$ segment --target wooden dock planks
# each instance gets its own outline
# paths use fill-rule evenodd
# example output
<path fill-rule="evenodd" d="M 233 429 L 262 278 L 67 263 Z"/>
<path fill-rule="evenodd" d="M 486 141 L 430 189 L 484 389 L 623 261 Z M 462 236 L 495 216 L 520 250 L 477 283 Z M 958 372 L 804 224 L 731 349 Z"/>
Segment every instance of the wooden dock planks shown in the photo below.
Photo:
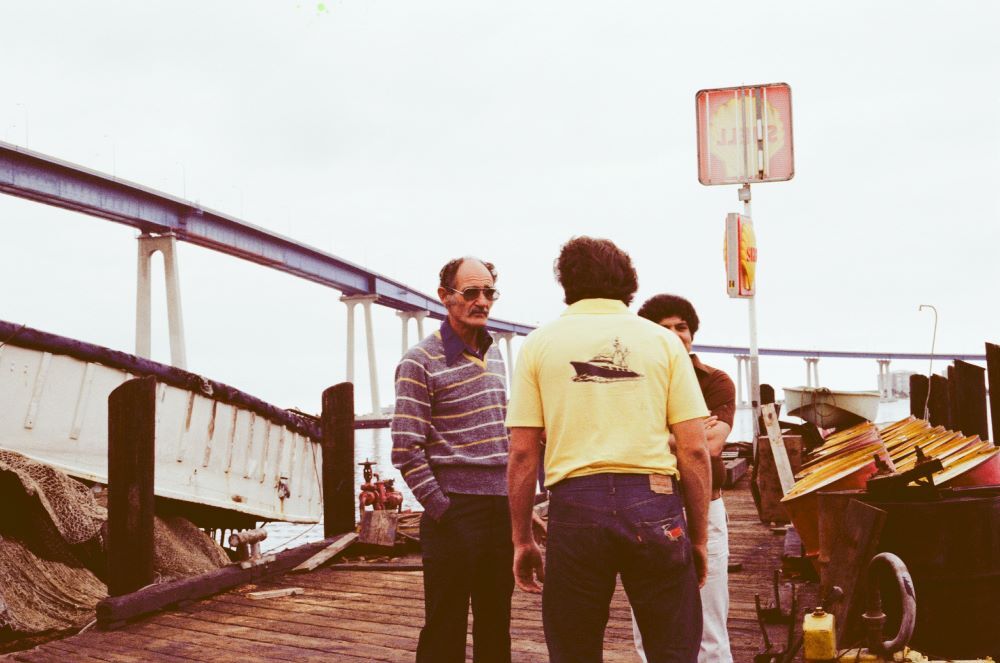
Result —
<path fill-rule="evenodd" d="M 274 581 L 245 586 L 171 611 L 157 613 L 112 632 L 95 630 L 10 655 L 10 661 L 35 661 L 204 661 L 244 663 L 255 661 L 363 661 L 412 662 L 423 617 L 422 578 L 420 571 L 359 571 L 327 566 L 311 572 L 290 574 Z M 747 475 L 725 497 L 729 518 L 731 561 L 742 563 L 744 570 L 730 574 L 730 635 L 735 661 L 749 661 L 759 649 L 761 641 L 753 606 L 755 593 L 770 597 L 771 574 L 780 564 L 783 537 L 775 535 L 758 518 L 748 488 Z M 514 662 L 531 663 L 547 660 L 539 597 L 514 590 L 511 632 Z M 627 600 L 620 586 L 614 597 L 605 639 L 605 661 L 636 663 Z M 263 600 L 250 599 L 248 592 L 303 587 L 306 593 Z M 784 644 L 783 627 L 771 627 L 771 641 Z M 471 634 L 467 651 L 471 661 Z"/>

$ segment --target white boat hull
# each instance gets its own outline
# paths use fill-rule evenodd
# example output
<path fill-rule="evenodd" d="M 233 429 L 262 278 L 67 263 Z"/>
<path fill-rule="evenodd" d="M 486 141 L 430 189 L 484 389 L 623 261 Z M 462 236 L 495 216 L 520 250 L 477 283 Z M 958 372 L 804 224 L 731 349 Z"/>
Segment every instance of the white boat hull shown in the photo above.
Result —
<path fill-rule="evenodd" d="M 878 413 L 880 394 L 876 391 L 841 391 L 815 387 L 783 387 L 785 398 L 785 410 L 789 415 L 798 416 L 822 428 L 839 427 L 856 423 L 860 420 L 875 421 Z"/>
<path fill-rule="evenodd" d="M 318 443 L 295 427 L 269 418 L 251 409 L 158 381 L 156 407 L 155 495 L 247 514 L 266 520 L 317 523 L 322 514 L 321 477 L 321 455 Z M 73 476 L 100 483 L 107 483 L 108 394 L 134 375 L 120 369 L 66 355 L 8 344 L 0 346 L 0 446 L 53 466 Z"/>

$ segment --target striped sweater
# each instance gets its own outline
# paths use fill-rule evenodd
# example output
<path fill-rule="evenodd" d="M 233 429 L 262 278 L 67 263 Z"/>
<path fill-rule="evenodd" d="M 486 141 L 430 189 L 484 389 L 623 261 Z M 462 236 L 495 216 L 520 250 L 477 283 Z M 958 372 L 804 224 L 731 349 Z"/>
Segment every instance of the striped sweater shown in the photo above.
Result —
<path fill-rule="evenodd" d="M 393 443 L 392 461 L 415 496 L 430 516 L 438 519 L 449 507 L 448 493 L 484 495 L 506 495 L 506 472 L 509 444 L 505 423 L 506 409 L 505 365 L 498 349 L 491 344 L 482 361 L 467 351 L 454 355 L 452 363 L 448 363 L 441 331 L 436 331 L 408 350 L 397 367 L 395 377 L 396 403 L 391 428 Z"/>

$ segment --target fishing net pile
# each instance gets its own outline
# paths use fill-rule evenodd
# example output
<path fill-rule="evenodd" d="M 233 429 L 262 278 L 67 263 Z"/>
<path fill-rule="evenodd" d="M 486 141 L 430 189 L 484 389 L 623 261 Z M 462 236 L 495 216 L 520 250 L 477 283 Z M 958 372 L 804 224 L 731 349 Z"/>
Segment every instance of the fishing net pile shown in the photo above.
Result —
<path fill-rule="evenodd" d="M 61 472 L 11 451 L 0 449 L 0 572 L 0 631 L 7 633 L 32 634 L 84 627 L 93 619 L 96 604 L 107 596 L 105 550 L 107 510 L 90 488 Z M 165 518 L 157 517 L 154 525 L 156 542 L 155 567 L 158 582 L 209 571 L 230 562 L 227 555 L 202 531 L 185 519 L 176 516 Z"/>
<path fill-rule="evenodd" d="M 213 570 L 230 563 L 229 557 L 219 545 L 190 521 L 180 516 L 157 517 L 154 522 L 154 539 L 156 543 L 154 554 L 154 569 L 160 581 L 200 574 Z"/>

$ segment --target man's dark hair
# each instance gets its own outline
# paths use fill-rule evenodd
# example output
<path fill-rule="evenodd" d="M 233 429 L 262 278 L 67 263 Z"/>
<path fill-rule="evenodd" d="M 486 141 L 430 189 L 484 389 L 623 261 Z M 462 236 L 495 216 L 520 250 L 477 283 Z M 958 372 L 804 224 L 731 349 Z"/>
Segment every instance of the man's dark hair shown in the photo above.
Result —
<path fill-rule="evenodd" d="M 491 263 L 472 256 L 466 256 L 451 260 L 443 266 L 439 273 L 439 286 L 446 288 L 454 288 L 457 272 L 462 264 L 467 260 L 472 260 L 480 262 L 489 272 L 495 284 L 498 277 L 495 266 Z"/>
<path fill-rule="evenodd" d="M 694 307 L 689 300 L 679 296 L 670 294 L 658 294 L 647 300 L 639 309 L 638 315 L 653 322 L 658 323 L 665 318 L 677 316 L 686 322 L 693 336 L 699 329 L 699 319 Z"/>
<path fill-rule="evenodd" d="M 583 299 L 594 298 L 604 298 L 622 301 L 626 305 L 630 304 L 638 287 L 637 275 L 629 255 L 609 240 L 584 236 L 571 238 L 562 248 L 554 266 L 555 277 L 564 289 L 566 304 L 572 304 Z"/>

